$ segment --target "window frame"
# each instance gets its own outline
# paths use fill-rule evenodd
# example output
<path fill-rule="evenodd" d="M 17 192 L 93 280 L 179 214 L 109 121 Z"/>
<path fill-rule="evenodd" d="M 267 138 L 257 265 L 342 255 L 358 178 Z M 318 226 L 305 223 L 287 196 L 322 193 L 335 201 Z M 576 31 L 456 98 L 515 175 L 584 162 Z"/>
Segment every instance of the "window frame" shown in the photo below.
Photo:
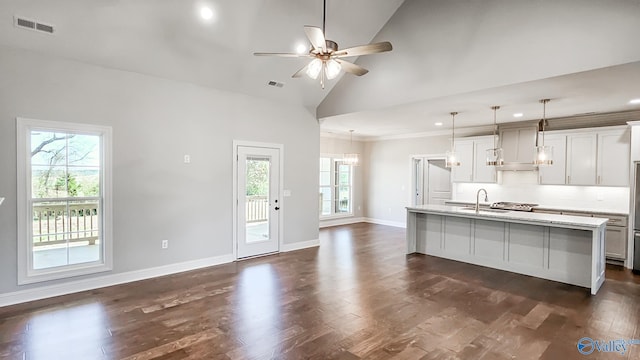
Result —
<path fill-rule="evenodd" d="M 20 285 L 60 279 L 109 271 L 113 269 L 112 219 L 112 128 L 108 126 L 32 119 L 17 117 L 16 121 L 17 145 L 17 206 L 18 216 L 17 246 L 18 284 Z M 100 155 L 101 159 L 100 174 L 101 187 L 99 197 L 101 201 L 101 215 L 99 219 L 99 230 L 101 234 L 102 250 L 102 257 L 101 261 L 68 265 L 37 270 L 33 268 L 32 245 L 32 214 L 31 157 L 31 133 L 33 131 L 55 131 L 88 135 L 95 135 L 100 137 Z"/>
<path fill-rule="evenodd" d="M 353 196 L 354 192 L 353 190 L 354 184 L 354 166 L 350 164 L 344 164 L 342 160 L 343 156 L 344 155 L 321 154 L 319 159 L 328 158 L 330 161 L 330 168 L 329 172 L 330 184 L 329 186 L 317 184 L 319 189 L 329 187 L 331 192 L 332 205 L 330 214 L 324 215 L 320 211 L 319 218 L 320 220 L 324 220 L 348 217 L 352 217 L 354 214 Z M 336 182 L 339 176 L 338 165 L 341 164 L 349 166 L 349 211 L 342 213 L 336 213 L 336 206 L 338 206 L 339 199 L 338 198 L 340 185 Z"/>

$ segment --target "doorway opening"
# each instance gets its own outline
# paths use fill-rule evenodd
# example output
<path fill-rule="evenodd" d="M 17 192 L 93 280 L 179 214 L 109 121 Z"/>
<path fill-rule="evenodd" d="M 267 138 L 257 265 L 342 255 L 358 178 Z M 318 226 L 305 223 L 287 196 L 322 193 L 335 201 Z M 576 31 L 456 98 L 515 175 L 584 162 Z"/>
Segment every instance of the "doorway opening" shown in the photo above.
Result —
<path fill-rule="evenodd" d="M 446 201 L 451 200 L 452 194 L 451 171 L 445 165 L 445 157 L 431 157 L 427 156 L 421 157 L 415 156 L 412 160 L 412 191 L 413 189 L 412 199 L 413 205 L 436 204 L 444 205 Z"/>

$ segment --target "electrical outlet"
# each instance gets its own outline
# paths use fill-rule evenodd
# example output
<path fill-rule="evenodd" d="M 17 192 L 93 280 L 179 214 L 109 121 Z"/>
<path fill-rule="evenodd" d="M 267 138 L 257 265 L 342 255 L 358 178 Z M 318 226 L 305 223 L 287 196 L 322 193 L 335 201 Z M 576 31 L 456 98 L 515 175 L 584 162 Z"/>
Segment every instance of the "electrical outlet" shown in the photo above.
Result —
<path fill-rule="evenodd" d="M 162 240 L 161 245 L 162 249 L 168 249 L 168 240 Z"/>

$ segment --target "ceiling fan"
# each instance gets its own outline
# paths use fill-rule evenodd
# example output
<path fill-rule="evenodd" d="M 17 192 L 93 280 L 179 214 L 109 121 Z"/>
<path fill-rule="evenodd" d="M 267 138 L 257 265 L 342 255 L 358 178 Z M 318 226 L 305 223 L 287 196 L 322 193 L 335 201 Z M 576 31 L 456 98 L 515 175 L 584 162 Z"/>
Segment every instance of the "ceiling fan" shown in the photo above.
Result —
<path fill-rule="evenodd" d="M 292 75 L 292 78 L 299 78 L 305 73 L 314 80 L 320 77 L 321 88 L 324 89 L 325 79 L 331 80 L 338 76 L 341 70 L 359 76 L 366 74 L 368 70 L 349 61 L 343 60 L 343 58 L 392 51 L 392 44 L 389 42 L 382 42 L 371 44 L 357 46 L 345 49 L 339 49 L 336 42 L 325 38 L 326 12 L 326 0 L 323 0 L 323 24 L 322 29 L 314 26 L 304 26 L 305 33 L 311 44 L 311 47 L 308 53 L 273 53 L 255 52 L 254 56 L 301 57 L 307 57 L 312 59 L 309 63 Z"/>

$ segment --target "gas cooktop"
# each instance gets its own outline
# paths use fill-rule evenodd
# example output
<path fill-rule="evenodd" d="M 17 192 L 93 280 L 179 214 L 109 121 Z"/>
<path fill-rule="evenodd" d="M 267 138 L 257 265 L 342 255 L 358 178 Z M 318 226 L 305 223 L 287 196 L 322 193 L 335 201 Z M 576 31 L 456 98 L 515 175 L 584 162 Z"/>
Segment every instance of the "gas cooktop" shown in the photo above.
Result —
<path fill-rule="evenodd" d="M 535 206 L 539 206 L 537 204 L 517 203 L 513 202 L 495 202 L 490 205 L 490 208 L 499 209 L 519 211 L 524 211 L 531 212 Z"/>

